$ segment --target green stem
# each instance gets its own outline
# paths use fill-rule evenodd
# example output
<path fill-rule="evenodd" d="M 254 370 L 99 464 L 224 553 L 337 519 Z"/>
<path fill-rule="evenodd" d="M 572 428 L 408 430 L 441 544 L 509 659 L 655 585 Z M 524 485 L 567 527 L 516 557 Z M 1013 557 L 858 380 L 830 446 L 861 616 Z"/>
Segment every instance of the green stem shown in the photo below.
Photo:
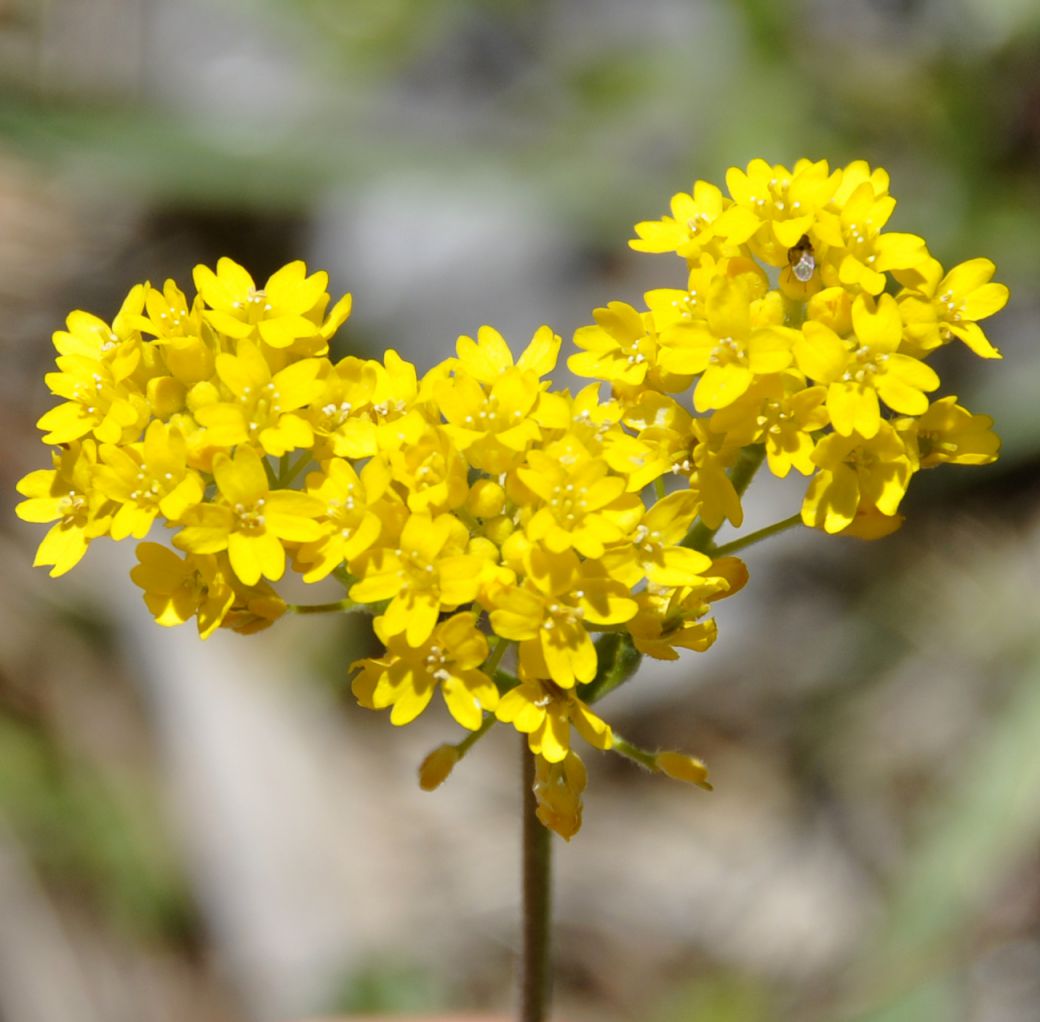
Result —
<path fill-rule="evenodd" d="M 497 722 L 495 716 L 492 714 L 486 717 L 479 728 L 454 745 L 454 748 L 458 751 L 460 758 L 466 754 L 470 748 L 486 734 L 494 725 Z"/>
<path fill-rule="evenodd" d="M 603 633 L 595 642 L 598 663 L 596 676 L 592 681 L 579 687 L 578 694 L 583 701 L 590 704 L 600 699 L 635 675 L 643 656 L 636 649 L 630 634 L 625 631 Z"/>
<path fill-rule="evenodd" d="M 455 509 L 454 513 L 470 530 L 472 534 L 477 535 L 481 533 L 481 526 L 478 520 L 468 511 L 463 507 Z"/>
<path fill-rule="evenodd" d="M 287 611 L 298 614 L 315 614 L 319 613 L 348 612 L 366 609 L 365 605 L 357 603 L 349 599 L 345 599 L 323 604 L 310 605 L 292 604 L 286 604 Z"/>
<path fill-rule="evenodd" d="M 500 636 L 496 645 L 489 658 L 483 667 L 484 673 L 493 678 L 506 651 L 512 642 Z"/>
<path fill-rule="evenodd" d="M 551 871 L 551 832 L 536 818 L 537 800 L 534 793 L 535 773 L 535 759 L 529 748 L 526 735 L 520 735 L 523 746 L 523 914 L 520 971 L 520 1003 L 519 1022 L 545 1022 L 548 1010 L 549 990 Z"/>
<path fill-rule="evenodd" d="M 735 553 L 762 540 L 783 532 L 797 525 L 803 524 L 800 512 L 787 518 L 762 528 L 730 542 L 714 548 L 711 555 L 717 557 Z"/>
<path fill-rule="evenodd" d="M 629 742 L 614 731 L 613 735 L 612 750 L 650 770 L 654 772 L 658 769 L 655 764 L 655 755 Z"/>
<path fill-rule="evenodd" d="M 517 677 L 501 669 L 497 669 L 491 676 L 501 696 L 512 689 L 517 687 L 520 683 Z"/>
<path fill-rule="evenodd" d="M 765 449 L 763 444 L 755 444 L 742 448 L 736 463 L 730 472 L 730 480 L 738 496 L 743 495 L 764 459 Z M 721 525 L 711 528 L 699 520 L 688 533 L 681 545 L 705 553 L 713 553 L 712 545 L 714 537 Z"/>
<path fill-rule="evenodd" d="M 280 474 L 280 486 L 287 489 L 305 467 L 312 463 L 313 460 L 309 452 L 305 452 L 284 474 Z"/>

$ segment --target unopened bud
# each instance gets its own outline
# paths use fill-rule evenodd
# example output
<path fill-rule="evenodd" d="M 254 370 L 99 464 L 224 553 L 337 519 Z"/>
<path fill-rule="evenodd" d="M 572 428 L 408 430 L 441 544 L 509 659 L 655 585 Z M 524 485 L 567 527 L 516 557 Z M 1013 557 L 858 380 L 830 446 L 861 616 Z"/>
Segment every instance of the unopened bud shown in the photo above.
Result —
<path fill-rule="evenodd" d="M 674 779 L 696 785 L 706 790 L 713 790 L 707 779 L 708 773 L 706 766 L 702 761 L 690 755 L 672 751 L 664 751 L 656 754 L 654 758 L 654 767 L 661 772 Z"/>
<path fill-rule="evenodd" d="M 514 531 L 515 527 L 513 522 L 507 515 L 498 515 L 485 523 L 484 530 L 486 536 L 500 546 L 505 543 L 508 538 Z"/>
<path fill-rule="evenodd" d="M 428 791 L 432 791 L 441 785 L 447 778 L 461 757 L 457 748 L 449 744 L 445 744 L 438 747 L 426 756 L 419 768 L 419 782 L 422 789 Z"/>
<path fill-rule="evenodd" d="M 532 545 L 521 529 L 511 533 L 501 546 L 502 557 L 507 566 L 520 573 L 524 571 L 524 560 Z"/>
<path fill-rule="evenodd" d="M 475 516 L 482 519 L 490 519 L 500 514 L 505 505 L 506 495 L 501 485 L 489 479 L 480 479 L 474 483 L 470 490 L 465 504 L 466 510 Z"/>
<path fill-rule="evenodd" d="M 187 392 L 183 384 L 171 376 L 164 376 L 150 379 L 146 386 L 146 393 L 148 401 L 155 415 L 160 418 L 166 419 L 183 408 L 185 403 Z"/>
<path fill-rule="evenodd" d="M 537 800 L 536 815 L 543 825 L 568 841 L 580 830 L 582 819 L 582 805 L 581 794 L 586 785 L 587 777 L 584 765 L 576 753 L 569 752 L 565 759 L 558 763 L 549 763 L 539 756 L 536 760 L 536 777 L 533 791 Z"/>
<path fill-rule="evenodd" d="M 497 564 L 499 552 L 498 547 L 490 540 L 485 537 L 478 536 L 471 539 L 467 546 L 467 553 L 480 558 L 493 564 Z"/>

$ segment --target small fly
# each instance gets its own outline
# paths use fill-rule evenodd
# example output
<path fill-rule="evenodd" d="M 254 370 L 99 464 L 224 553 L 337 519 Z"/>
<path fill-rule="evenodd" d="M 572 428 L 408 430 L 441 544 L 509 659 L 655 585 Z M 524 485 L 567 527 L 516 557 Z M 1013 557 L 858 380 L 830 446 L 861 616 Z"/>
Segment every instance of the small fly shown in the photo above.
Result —
<path fill-rule="evenodd" d="M 787 256 L 793 274 L 798 281 L 806 283 L 812 278 L 816 265 L 813 247 L 807 235 L 803 234 L 796 244 L 788 250 Z"/>

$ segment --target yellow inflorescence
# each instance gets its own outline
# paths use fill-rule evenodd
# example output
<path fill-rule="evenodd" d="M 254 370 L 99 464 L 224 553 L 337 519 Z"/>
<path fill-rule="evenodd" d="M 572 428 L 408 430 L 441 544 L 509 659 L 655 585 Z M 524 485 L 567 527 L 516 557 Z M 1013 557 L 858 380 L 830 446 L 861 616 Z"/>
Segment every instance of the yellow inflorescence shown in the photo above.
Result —
<path fill-rule="evenodd" d="M 52 525 L 35 558 L 58 576 L 70 570 L 96 537 L 145 539 L 158 522 L 173 530 L 172 547 L 143 541 L 132 576 L 160 625 L 195 621 L 203 638 L 222 626 L 246 633 L 267 626 L 289 608 L 272 586 L 290 569 L 309 582 L 336 578 L 345 592 L 335 609 L 368 609 L 385 653 L 356 664 L 352 689 L 363 706 L 388 710 L 395 725 L 410 722 L 438 692 L 455 720 L 475 736 L 437 751 L 424 768 L 423 785 L 433 788 L 492 721 L 513 724 L 539 759 L 536 788 L 542 821 L 569 838 L 579 827 L 585 770 L 571 746 L 572 730 L 594 748 L 619 750 L 654 770 L 707 787 L 703 763 L 680 753 L 644 753 L 616 736 L 588 704 L 631 672 L 640 655 L 673 660 L 681 649 L 705 650 L 716 638 L 709 604 L 743 586 L 747 571 L 735 557 L 717 555 L 711 539 L 723 522 L 742 524 L 741 495 L 759 461 L 776 475 L 808 477 L 800 521 L 819 530 L 874 538 L 898 528 L 900 503 L 914 472 L 942 463 L 985 464 L 997 457 L 992 422 L 941 396 L 929 355 L 955 339 L 983 358 L 1001 357 L 978 325 L 1008 300 L 989 260 L 973 259 L 945 272 L 918 236 L 883 230 L 894 208 L 886 173 L 859 161 L 839 170 L 802 159 L 791 169 L 756 160 L 725 175 L 729 194 L 704 181 L 672 199 L 670 216 L 638 224 L 634 250 L 678 254 L 687 264 L 687 286 L 647 292 L 645 310 L 612 301 L 575 334 L 570 370 L 593 381 L 575 394 L 550 386 L 562 340 L 545 326 L 517 356 L 491 326 L 458 340 L 455 355 L 422 373 L 391 350 L 380 360 L 328 357 L 328 342 L 350 314 L 350 296 L 331 304 L 325 274 L 291 262 L 260 287 L 229 258 L 195 270 L 196 297 L 189 301 L 174 283 L 134 286 L 111 324 L 79 310 L 54 337 L 58 366 L 46 381 L 61 402 L 39 421 L 54 462 L 20 481 L 20 518 Z"/>

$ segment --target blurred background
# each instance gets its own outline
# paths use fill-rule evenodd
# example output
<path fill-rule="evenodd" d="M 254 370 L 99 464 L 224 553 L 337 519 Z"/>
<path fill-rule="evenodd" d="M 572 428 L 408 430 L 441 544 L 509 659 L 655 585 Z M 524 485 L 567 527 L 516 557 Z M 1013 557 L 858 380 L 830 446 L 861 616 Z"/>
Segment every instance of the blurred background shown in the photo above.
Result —
<path fill-rule="evenodd" d="M 1037 405 L 1040 203 L 1040 8 L 1031 0 L 737 0 L 89 0 L 0 0 L 0 428 L 4 493 L 46 458 L 33 422 L 52 404 L 41 379 L 54 358 L 49 337 L 72 307 L 111 316 L 133 281 L 171 277 L 189 287 L 191 266 L 228 254 L 262 277 L 293 257 L 330 270 L 334 294 L 353 291 L 355 312 L 337 350 L 377 355 L 392 345 L 426 367 L 487 321 L 520 345 L 546 320 L 567 338 L 600 305 L 684 280 L 678 259 L 630 253 L 631 224 L 663 214 L 671 194 L 757 156 L 789 164 L 801 156 L 885 165 L 900 205 L 892 226 L 922 234 L 945 265 L 985 254 L 1012 289 L 1012 304 L 987 329 L 1007 362 L 981 362 L 961 348 L 942 361 L 945 390 L 996 419 L 1005 450 L 996 466 L 927 473 L 914 481 L 903 531 L 873 546 L 798 531 L 747 553 L 753 584 L 719 609 L 720 639 L 710 652 L 646 670 L 602 709 L 629 739 L 703 754 L 717 787 L 710 797 L 591 753 L 585 829 L 558 853 L 556 951 L 558 1015 L 573 1022 L 1031 1022 L 1040 1016 L 1040 412 Z M 299 617 L 252 638 L 157 629 L 126 576 L 133 545 L 97 543 L 75 573 L 56 582 L 28 566 L 43 531 L 4 515 L 3 569 L 0 639 L 0 1021 L 5 1022 L 275 1022 L 321 1013 L 508 1009 L 518 910 L 518 747 L 513 735 L 493 732 L 435 795 L 417 790 L 415 766 L 451 729 L 443 716 L 403 730 L 351 704 L 345 669 L 368 643 L 361 625 Z M 751 488 L 749 529 L 793 513 L 798 493 L 764 482 Z"/>

